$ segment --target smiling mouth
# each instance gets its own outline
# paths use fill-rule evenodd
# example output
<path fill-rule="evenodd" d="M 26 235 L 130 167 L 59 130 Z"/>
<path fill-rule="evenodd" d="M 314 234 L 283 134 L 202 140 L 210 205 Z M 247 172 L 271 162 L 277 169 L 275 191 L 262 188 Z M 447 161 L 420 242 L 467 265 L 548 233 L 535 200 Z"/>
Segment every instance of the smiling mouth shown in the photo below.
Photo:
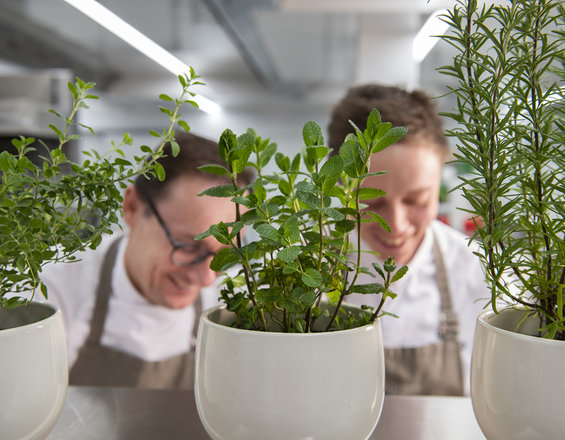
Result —
<path fill-rule="evenodd" d="M 394 248 L 400 247 L 406 242 L 405 239 L 401 238 L 393 239 L 388 238 L 386 239 L 380 238 L 379 240 L 384 246 Z"/>
<path fill-rule="evenodd" d="M 180 279 L 171 277 L 171 279 L 176 286 L 180 289 L 185 291 L 190 289 L 193 285 L 193 283 L 187 282 Z"/>

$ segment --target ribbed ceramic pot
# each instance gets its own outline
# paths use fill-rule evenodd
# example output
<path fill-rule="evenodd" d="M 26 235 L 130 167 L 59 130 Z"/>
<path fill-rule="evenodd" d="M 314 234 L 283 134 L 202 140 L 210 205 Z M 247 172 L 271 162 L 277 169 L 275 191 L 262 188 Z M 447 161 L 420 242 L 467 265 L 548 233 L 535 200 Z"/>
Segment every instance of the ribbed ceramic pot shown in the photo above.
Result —
<path fill-rule="evenodd" d="M 68 383 L 68 372 L 63 322 L 61 312 L 51 305 L 40 303 L 33 303 L 8 310 L 0 308 L 0 439 L 35 440 L 45 439 L 57 421 L 64 404 Z"/>
<path fill-rule="evenodd" d="M 353 439 L 360 440 L 368 438 L 374 429 L 381 413 L 384 396 L 384 358 L 380 323 L 338 332 L 298 334 L 272 333 L 236 329 L 225 325 L 231 321 L 231 314 L 222 305 L 203 312 L 200 320 L 196 353 L 195 397 L 200 418 L 209 435 L 216 440 L 336 440 Z"/>
<path fill-rule="evenodd" d="M 471 394 L 474 412 L 480 427 L 488 440 L 562 440 L 565 436 L 565 419 L 563 405 L 563 393 L 565 389 L 565 342 L 545 339 L 534 336 L 539 326 L 539 321 L 532 319 L 518 333 L 514 331 L 524 315 L 523 311 L 507 309 L 502 311 L 497 315 L 490 311 L 482 313 L 478 318 L 474 340 L 471 371 Z"/>

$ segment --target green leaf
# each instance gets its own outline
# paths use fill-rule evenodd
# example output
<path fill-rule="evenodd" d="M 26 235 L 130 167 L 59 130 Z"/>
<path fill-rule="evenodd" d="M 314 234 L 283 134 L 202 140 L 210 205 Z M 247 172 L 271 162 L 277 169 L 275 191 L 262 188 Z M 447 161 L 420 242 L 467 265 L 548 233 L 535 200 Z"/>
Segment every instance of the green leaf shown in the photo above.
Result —
<path fill-rule="evenodd" d="M 253 194 L 249 195 L 253 197 L 254 201 L 249 198 L 249 196 L 248 197 L 237 196 L 232 198 L 231 201 L 234 203 L 240 204 L 248 208 L 255 206 L 256 202 L 256 199 L 255 199 Z"/>
<path fill-rule="evenodd" d="M 162 165 L 158 162 L 157 161 L 154 165 L 154 169 L 159 181 L 164 181 L 165 177 L 165 171 Z"/>
<path fill-rule="evenodd" d="M 287 218 L 282 226 L 283 236 L 291 243 L 297 243 L 300 239 L 300 231 L 297 217 L 293 215 Z"/>
<path fill-rule="evenodd" d="M 340 178 L 344 166 L 344 162 L 342 158 L 338 155 L 329 158 L 322 166 L 319 172 L 320 177 L 322 180 L 322 186 L 321 188 L 324 193 L 328 192 L 336 185 Z"/>
<path fill-rule="evenodd" d="M 304 143 L 306 147 L 324 145 L 324 140 L 320 126 L 316 122 L 308 121 L 303 128 L 303 137 Z"/>
<path fill-rule="evenodd" d="M 301 318 L 297 318 L 296 320 L 295 318 L 294 324 L 296 332 L 300 333 L 304 333 L 306 330 L 306 322 L 305 320 Z"/>
<path fill-rule="evenodd" d="M 385 275 L 383 270 L 378 263 L 372 262 L 374 263 L 371 263 L 372 266 L 379 275 L 384 279 L 385 279 Z"/>
<path fill-rule="evenodd" d="M 301 303 L 304 308 L 308 308 L 313 306 L 316 300 L 316 295 L 314 291 L 310 289 L 304 289 L 300 287 L 297 287 L 290 292 L 289 297 Z"/>
<path fill-rule="evenodd" d="M 273 143 L 271 143 L 260 153 L 259 158 L 259 164 L 261 168 L 265 167 L 275 153 L 277 149 L 277 144 Z"/>
<path fill-rule="evenodd" d="M 131 164 L 131 162 L 127 160 L 120 158 L 116 158 L 115 160 L 115 164 L 125 166 L 130 166 Z"/>
<path fill-rule="evenodd" d="M 294 261 L 300 253 L 301 251 L 301 247 L 299 246 L 291 246 L 280 250 L 277 254 L 277 258 L 285 262 L 286 263 L 290 263 Z"/>
<path fill-rule="evenodd" d="M 384 290 L 384 286 L 382 284 L 378 283 L 371 283 L 367 284 L 355 285 L 351 287 L 351 293 L 369 294 L 373 294 L 380 293 Z"/>
<path fill-rule="evenodd" d="M 266 223 L 262 223 L 254 226 L 254 228 L 261 238 L 277 242 L 280 240 L 280 235 L 276 228 Z"/>
<path fill-rule="evenodd" d="M 218 223 L 220 224 L 211 225 L 209 229 L 210 234 L 216 238 L 216 240 L 222 244 L 226 245 L 230 245 L 231 243 L 229 236 L 230 236 L 228 228 L 223 222 Z"/>
<path fill-rule="evenodd" d="M 197 195 L 201 196 L 204 195 L 215 197 L 234 197 L 234 190 L 233 185 L 229 184 L 225 184 L 227 185 L 222 185 L 208 188 Z"/>
<path fill-rule="evenodd" d="M 5 174 L 8 170 L 13 168 L 13 166 L 14 156 L 7 151 L 2 151 L 0 154 L 0 170 Z"/>
<path fill-rule="evenodd" d="M 234 174 L 239 174 L 244 170 L 247 165 L 249 157 L 251 153 L 251 149 L 248 147 L 239 148 L 239 147 L 232 150 L 228 153 L 228 157 L 227 161 Z"/>
<path fill-rule="evenodd" d="M 259 304 L 267 306 L 271 305 L 276 302 L 279 298 L 283 289 L 275 287 L 271 287 L 269 288 L 261 289 L 257 291 L 256 295 L 256 299 Z"/>
<path fill-rule="evenodd" d="M 228 156 L 229 152 L 236 148 L 237 148 L 238 143 L 236 135 L 229 129 L 223 130 L 223 132 L 218 143 L 218 150 L 221 158 L 228 164 Z"/>
<path fill-rule="evenodd" d="M 391 129 L 382 137 L 375 143 L 371 149 L 371 154 L 381 151 L 387 147 L 401 140 L 407 133 L 407 129 L 403 127 L 396 127 Z"/>
<path fill-rule="evenodd" d="M 291 313 L 298 313 L 302 312 L 303 308 L 302 304 L 299 301 L 292 298 L 287 297 L 283 297 L 278 301 L 278 305 L 286 310 Z"/>
<path fill-rule="evenodd" d="M 221 175 L 229 176 L 230 174 L 228 170 L 224 167 L 220 165 L 212 164 L 206 164 L 208 165 L 203 165 L 198 167 L 199 170 L 216 175 L 223 176 Z"/>
<path fill-rule="evenodd" d="M 336 222 L 336 231 L 341 233 L 344 234 L 349 232 L 355 229 L 356 225 L 356 222 L 352 220 L 343 220 Z"/>
<path fill-rule="evenodd" d="M 367 119 L 367 125 L 366 123 L 367 128 L 365 132 L 367 138 L 371 139 L 375 136 L 379 128 L 382 124 L 381 114 L 377 109 L 373 109 L 370 113 Z"/>
<path fill-rule="evenodd" d="M 296 192 L 296 197 L 310 207 L 315 208 L 319 208 L 321 207 L 320 200 L 316 195 L 310 192 L 302 191 L 300 190 Z"/>
<path fill-rule="evenodd" d="M 386 195 L 386 192 L 380 189 L 374 188 L 364 187 L 366 188 L 360 188 L 359 193 L 359 199 L 362 200 L 370 200 L 378 198 L 383 196 Z"/>
<path fill-rule="evenodd" d="M 341 212 L 334 208 L 329 207 L 331 208 L 325 208 L 323 209 L 323 213 L 329 217 L 335 219 L 333 220 L 341 221 L 345 219 L 345 217 Z"/>
<path fill-rule="evenodd" d="M 291 184 L 289 182 L 285 181 L 281 181 L 278 183 L 278 187 L 280 191 L 283 195 L 287 197 L 291 196 L 292 188 Z"/>
<path fill-rule="evenodd" d="M 231 248 L 222 248 L 215 254 L 210 264 L 210 269 L 211 269 L 217 272 L 222 272 L 234 266 L 240 262 L 238 253 Z"/>
<path fill-rule="evenodd" d="M 178 143 L 175 140 L 171 140 L 170 142 L 172 155 L 173 157 L 177 157 L 180 151 L 180 147 Z"/>
<path fill-rule="evenodd" d="M 379 224 L 384 229 L 391 234 L 392 230 L 390 228 L 390 227 L 384 218 L 377 214 L 371 211 L 364 211 L 363 214 L 362 223 L 375 222 Z M 364 218 L 366 217 L 371 217 L 368 219 Z"/>
<path fill-rule="evenodd" d="M 395 282 L 399 280 L 406 274 L 408 270 L 408 266 L 403 266 L 397 270 L 393 276 L 391 280 L 391 282 Z"/>
<path fill-rule="evenodd" d="M 363 165 L 366 155 L 359 142 L 354 138 L 350 138 L 343 143 L 340 149 L 339 155 L 341 156 L 344 162 L 344 170 L 347 175 L 354 178 L 357 178 L 365 173 Z"/>
<path fill-rule="evenodd" d="M 288 172 L 290 169 L 290 161 L 289 157 L 279 152 L 275 154 L 275 161 L 278 167 L 284 172 Z"/>
<path fill-rule="evenodd" d="M 183 128 L 186 133 L 189 133 L 190 131 L 190 127 L 187 122 L 183 120 L 179 120 L 178 122 L 177 120 L 177 124 Z"/>
<path fill-rule="evenodd" d="M 300 270 L 300 268 L 298 262 L 292 262 L 285 265 L 285 267 L 283 269 L 283 274 L 287 275 L 292 273 L 299 272 Z"/>
<path fill-rule="evenodd" d="M 301 276 L 302 281 L 308 286 L 314 288 L 319 286 L 322 282 L 322 277 L 320 273 L 316 270 L 312 268 L 308 268 Z"/>

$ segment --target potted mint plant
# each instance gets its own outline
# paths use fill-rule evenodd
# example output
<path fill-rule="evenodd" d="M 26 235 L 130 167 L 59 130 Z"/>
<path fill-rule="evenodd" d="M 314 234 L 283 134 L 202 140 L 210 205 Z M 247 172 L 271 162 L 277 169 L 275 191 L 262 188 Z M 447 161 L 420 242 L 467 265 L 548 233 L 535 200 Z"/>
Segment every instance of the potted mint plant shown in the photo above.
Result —
<path fill-rule="evenodd" d="M 96 96 L 91 94 L 94 84 L 78 80 L 68 85 L 73 101 L 71 115 L 64 116 L 52 110 L 61 120 L 61 126 L 50 125 L 58 140 L 58 146 L 50 150 L 40 141 L 25 136 L 12 140 L 15 153 L 6 150 L 0 153 L 0 406 L 1 438 L 44 439 L 54 425 L 64 404 L 68 381 L 65 340 L 61 312 L 48 303 L 47 292 L 39 277 L 42 268 L 46 263 L 72 261 L 76 252 L 87 247 L 94 248 L 100 243 L 102 234 L 111 233 L 111 226 L 118 223 L 121 197 L 119 189 L 139 173 L 155 173 L 163 179 L 163 170 L 155 160 L 162 155 L 162 147 L 168 142 L 175 147 L 173 127 L 176 123 L 188 129 L 179 112 L 180 107 L 191 99 L 190 87 L 198 83 L 197 76 L 193 71 L 179 78 L 183 91 L 178 99 L 160 95 L 172 107 L 160 109 L 168 116 L 169 125 L 162 133 L 150 132 L 160 140 L 160 147 L 154 150 L 143 145 L 133 161 L 125 160 L 122 147 L 133 143 L 127 133 L 120 144 L 113 144 L 106 153 L 90 152 L 82 163 L 73 163 L 65 152 L 70 142 L 79 138 L 73 128 L 81 124 L 76 120 L 77 112 Z M 40 162 L 33 162 L 29 156 L 38 149 Z M 47 301 L 31 301 L 42 294 Z"/>
<path fill-rule="evenodd" d="M 195 393 L 198 411 L 205 428 L 214 439 L 318 438 L 323 439 L 367 438 L 378 422 L 384 397 L 384 359 L 379 320 L 386 300 L 395 296 L 390 285 L 403 276 L 407 267 L 397 269 L 392 259 L 370 268 L 360 266 L 360 230 L 364 222 L 377 222 L 388 228 L 382 218 L 364 209 L 363 201 L 382 196 L 383 191 L 365 186 L 371 155 L 402 139 L 407 130 L 382 121 L 377 110 L 372 111 L 364 132 L 354 127 L 337 154 L 330 154 L 317 123 L 307 122 L 303 128 L 304 149 L 292 158 L 276 151 L 278 146 L 250 129 L 239 137 L 227 129 L 219 140 L 219 152 L 226 165 L 205 165 L 202 170 L 228 177 L 232 183 L 207 189 L 203 195 L 232 198 L 236 215 L 234 223 L 213 225 L 197 239 L 213 236 L 226 247 L 212 259 L 211 268 L 226 273 L 221 292 L 222 305 L 204 312 L 201 319 L 197 344 Z M 358 308 L 346 305 L 348 294 L 355 293 L 382 295 L 379 306 Z M 250 185 L 242 188 L 238 183 L 238 175 L 247 166 L 254 167 L 258 178 Z M 380 274 L 385 283 L 360 284 L 356 281 L 360 273 Z M 242 235 L 245 228 L 252 229 L 257 239 L 247 242 Z M 277 172 L 267 173 L 264 169 L 274 157 Z"/>
<path fill-rule="evenodd" d="M 564 117 L 565 9 L 561 0 L 518 0 L 482 7 L 476 0 L 459 1 L 443 18 L 452 31 L 442 38 L 457 50 L 453 62 L 439 70 L 456 80 L 451 89 L 458 105 L 449 115 L 457 125 L 451 132 L 458 142 L 457 159 L 474 171 L 462 181 L 461 188 L 470 206 L 469 211 L 476 220 L 477 230 L 473 238 L 479 243 L 487 280 L 491 288 L 490 309 L 480 316 L 477 323 L 473 352 L 471 390 L 474 410 L 482 430 L 489 439 L 527 438 L 532 439 L 563 439 L 565 422 L 561 415 L 559 394 L 556 389 L 562 387 L 565 361 L 565 155 Z"/>

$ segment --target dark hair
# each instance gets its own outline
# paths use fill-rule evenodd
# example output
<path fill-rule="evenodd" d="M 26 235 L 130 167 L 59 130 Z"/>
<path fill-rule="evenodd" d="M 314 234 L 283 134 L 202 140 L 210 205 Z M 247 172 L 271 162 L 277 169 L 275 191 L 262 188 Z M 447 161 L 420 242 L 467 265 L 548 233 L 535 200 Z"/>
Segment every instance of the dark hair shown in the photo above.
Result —
<path fill-rule="evenodd" d="M 408 129 L 407 135 L 399 142 L 404 143 L 424 139 L 436 145 L 445 159 L 449 153 L 449 144 L 444 134 L 443 122 L 439 115 L 434 102 L 429 98 L 425 92 L 418 90 L 410 92 L 398 87 L 375 84 L 368 84 L 351 87 L 346 94 L 334 107 L 331 114 L 329 129 L 329 145 L 336 154 L 347 135 L 355 131 L 348 121 L 353 121 L 361 131 L 366 129 L 366 121 L 371 111 L 375 108 L 380 112 L 382 121 L 392 123 L 393 127 L 402 126 Z"/>
<path fill-rule="evenodd" d="M 210 180 L 212 184 L 229 183 L 228 177 L 215 175 L 199 170 L 198 167 L 207 164 L 223 164 L 218 152 L 218 144 L 211 140 L 191 133 L 181 132 L 174 137 L 180 149 L 178 156 L 173 156 L 170 143 L 166 144 L 163 149 L 164 155 L 157 160 L 165 169 L 165 178 L 162 182 L 155 176 L 147 176 L 139 175 L 135 180 L 134 184 L 139 193 L 153 200 L 158 200 L 162 198 L 168 186 L 180 176 L 197 176 Z M 253 175 L 250 169 L 245 169 L 238 177 L 241 184 L 246 185 L 252 182 Z"/>

